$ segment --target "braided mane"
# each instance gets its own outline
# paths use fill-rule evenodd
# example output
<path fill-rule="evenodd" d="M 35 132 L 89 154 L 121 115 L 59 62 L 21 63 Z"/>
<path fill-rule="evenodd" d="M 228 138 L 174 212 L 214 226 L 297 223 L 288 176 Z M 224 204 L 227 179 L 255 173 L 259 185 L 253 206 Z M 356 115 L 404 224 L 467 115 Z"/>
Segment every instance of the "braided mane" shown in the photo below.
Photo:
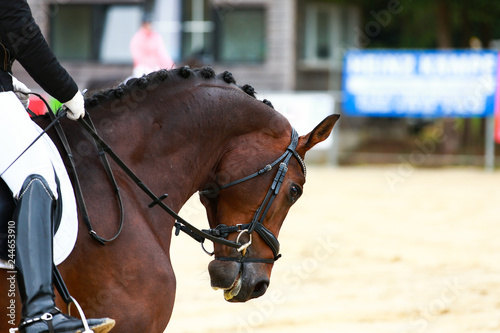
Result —
<path fill-rule="evenodd" d="M 233 84 L 250 96 L 255 97 L 256 92 L 254 88 L 247 84 L 241 86 L 237 85 L 233 76 L 230 72 L 226 71 L 217 75 L 211 67 L 208 67 L 193 69 L 186 66 L 176 69 L 168 70 L 164 69 L 145 75 L 139 78 L 134 78 L 130 79 L 125 83 L 120 84 L 118 87 L 100 91 L 95 93 L 91 96 L 85 98 L 85 108 L 92 108 L 100 105 L 104 102 L 113 99 L 119 99 L 136 89 L 146 89 L 154 87 L 159 84 L 166 81 L 170 78 L 179 77 L 186 79 L 193 78 L 198 78 L 208 80 L 218 79 L 223 81 L 228 84 Z M 273 107 L 271 103 L 267 100 L 262 101 L 268 106 Z"/>

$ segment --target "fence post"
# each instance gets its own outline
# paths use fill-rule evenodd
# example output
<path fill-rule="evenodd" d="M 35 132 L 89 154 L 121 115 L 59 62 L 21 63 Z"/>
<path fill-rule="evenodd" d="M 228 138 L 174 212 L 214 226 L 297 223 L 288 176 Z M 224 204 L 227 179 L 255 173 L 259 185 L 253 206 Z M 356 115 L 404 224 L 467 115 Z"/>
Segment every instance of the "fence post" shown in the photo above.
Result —
<path fill-rule="evenodd" d="M 495 152 L 494 126 L 495 126 L 494 116 L 487 116 L 485 119 L 486 123 L 485 136 L 485 170 L 490 172 L 494 172 Z"/>

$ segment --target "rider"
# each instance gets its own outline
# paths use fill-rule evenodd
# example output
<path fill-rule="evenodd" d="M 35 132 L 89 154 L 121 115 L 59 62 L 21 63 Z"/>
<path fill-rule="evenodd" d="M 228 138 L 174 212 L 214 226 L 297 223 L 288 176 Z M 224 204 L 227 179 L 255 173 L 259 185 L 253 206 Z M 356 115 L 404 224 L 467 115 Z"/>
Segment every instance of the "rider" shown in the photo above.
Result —
<path fill-rule="evenodd" d="M 57 205 L 58 191 L 57 178 L 48 153 L 48 149 L 40 139 L 9 168 L 9 164 L 39 135 L 25 109 L 28 103 L 28 96 L 19 92 L 29 93 L 27 87 L 12 77 L 12 62 L 16 59 L 45 91 L 64 103 L 69 110 L 67 116 L 75 121 L 85 115 L 84 100 L 74 80 L 60 64 L 50 49 L 33 17 L 26 0 L 0 0 L 0 143 L 1 150 L 0 168 L 1 176 L 12 192 L 17 204 L 13 219 L 16 223 L 16 254 L 15 261 L 20 297 L 23 304 L 20 332 L 83 332 L 85 329 L 82 321 L 62 313 L 55 305 L 55 298 L 52 277 L 53 253 L 53 217 Z M 108 332 L 114 325 L 113 319 L 88 319 L 88 324 L 94 332 Z"/>

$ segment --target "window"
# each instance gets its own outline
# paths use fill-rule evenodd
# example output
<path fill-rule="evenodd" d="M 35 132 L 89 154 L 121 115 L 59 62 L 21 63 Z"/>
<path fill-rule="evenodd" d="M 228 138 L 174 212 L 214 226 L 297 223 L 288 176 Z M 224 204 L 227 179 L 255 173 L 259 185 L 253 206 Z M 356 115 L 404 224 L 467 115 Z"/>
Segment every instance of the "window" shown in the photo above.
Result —
<path fill-rule="evenodd" d="M 200 58 L 197 60 L 204 60 L 204 58 L 212 59 L 213 50 L 212 45 L 214 25 L 211 19 L 212 15 L 211 6 L 209 0 L 188 0 L 182 2 L 182 55 L 184 59 L 195 58 Z"/>
<path fill-rule="evenodd" d="M 231 63 L 236 62 L 243 63 L 259 63 L 265 60 L 266 47 L 265 28 L 265 12 L 263 8 L 238 8 L 223 12 L 217 16 L 216 27 L 216 51 L 215 56 L 216 60 L 220 62 Z"/>
<path fill-rule="evenodd" d="M 60 6 L 56 10 L 52 10 L 56 15 L 52 18 L 51 25 L 51 47 L 53 51 L 60 59 L 69 60 L 89 60 L 94 58 L 92 43 L 92 29 L 91 24 L 94 13 L 91 6 L 85 6 L 75 5 L 73 6 Z"/>
<path fill-rule="evenodd" d="M 112 63 L 132 63 L 129 47 L 130 40 L 139 27 L 142 14 L 142 7 L 135 5 L 57 5 L 51 11 L 56 14 L 51 18 L 50 40 L 52 50 L 60 60 L 93 61 Z M 122 24 L 126 21 L 130 24 Z"/>
<path fill-rule="evenodd" d="M 132 59 L 130 49 L 130 41 L 139 28 L 142 15 L 142 11 L 140 7 L 136 6 L 109 6 L 105 13 L 105 18 L 103 26 L 102 37 L 100 41 L 99 52 L 99 59 L 101 62 L 112 63 L 131 63 Z M 127 21 L 127 25 L 123 23 Z"/>
<path fill-rule="evenodd" d="M 325 4 L 313 4 L 306 7 L 304 28 L 302 57 L 305 64 L 315 66 L 335 67 L 341 68 L 344 49 L 351 47 L 355 47 L 354 42 L 354 30 L 352 29 L 358 22 L 358 11 L 353 7 L 344 7 Z"/>
<path fill-rule="evenodd" d="M 261 7 L 242 8 L 233 6 L 213 7 L 209 0 L 190 0 L 183 1 L 182 28 L 182 55 L 185 60 L 194 58 L 203 62 L 214 61 L 225 63 L 259 63 L 264 61 L 266 52 L 265 27 L 265 10 Z"/>

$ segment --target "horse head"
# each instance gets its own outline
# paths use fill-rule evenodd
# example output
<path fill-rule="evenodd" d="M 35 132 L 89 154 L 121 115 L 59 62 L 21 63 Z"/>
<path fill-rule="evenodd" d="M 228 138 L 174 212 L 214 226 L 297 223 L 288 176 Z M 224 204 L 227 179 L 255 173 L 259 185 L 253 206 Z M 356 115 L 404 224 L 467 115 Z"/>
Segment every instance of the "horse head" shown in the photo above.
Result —
<path fill-rule="evenodd" d="M 115 126 L 106 130 L 113 146 L 119 148 L 121 155 L 129 156 L 134 169 L 150 171 L 143 173 L 146 181 L 161 191 L 164 186 L 169 192 L 168 202 L 175 211 L 195 192 L 199 190 L 201 202 L 205 206 L 211 230 L 205 230 L 221 243 L 214 240 L 215 259 L 208 265 L 212 288 L 224 290 L 225 299 L 232 302 L 242 302 L 262 296 L 266 292 L 274 262 L 280 257 L 277 235 L 290 208 L 300 197 L 306 179 L 305 154 L 318 143 L 327 139 L 340 115 L 328 116 L 309 133 L 299 137 L 286 118 L 274 109 L 270 102 L 256 100 L 254 90 L 250 85 L 238 86 L 229 71 L 216 75 L 211 68 L 193 70 L 184 67 L 171 71 L 163 70 L 128 82 L 120 87 L 99 94 L 88 100 L 89 108 L 111 109 L 111 113 L 104 114 L 98 121 L 104 123 L 107 117 L 119 118 L 125 111 L 130 118 L 128 127 Z M 162 220 L 159 216 L 148 215 L 144 220 L 152 223 L 152 228 L 156 228 L 155 219 Z M 139 140 L 121 141 L 134 138 L 132 126 L 136 129 L 148 128 L 135 135 Z M 169 172 L 164 172 L 164 165 L 170 165 Z"/>
<path fill-rule="evenodd" d="M 232 302 L 242 302 L 262 296 L 268 288 L 272 268 L 275 261 L 280 257 L 277 236 L 290 207 L 301 197 L 306 176 L 306 168 L 303 160 L 306 152 L 329 136 L 339 115 L 331 115 L 325 119 L 308 134 L 300 137 L 287 121 L 276 127 L 284 129 L 280 132 L 267 128 L 248 133 L 233 141 L 227 152 L 220 161 L 211 181 L 200 194 L 201 201 L 206 209 L 212 232 L 219 236 L 226 237 L 242 246 L 236 248 L 216 243 L 214 247 L 215 259 L 208 266 L 212 289 L 223 289 L 225 300 Z"/>

